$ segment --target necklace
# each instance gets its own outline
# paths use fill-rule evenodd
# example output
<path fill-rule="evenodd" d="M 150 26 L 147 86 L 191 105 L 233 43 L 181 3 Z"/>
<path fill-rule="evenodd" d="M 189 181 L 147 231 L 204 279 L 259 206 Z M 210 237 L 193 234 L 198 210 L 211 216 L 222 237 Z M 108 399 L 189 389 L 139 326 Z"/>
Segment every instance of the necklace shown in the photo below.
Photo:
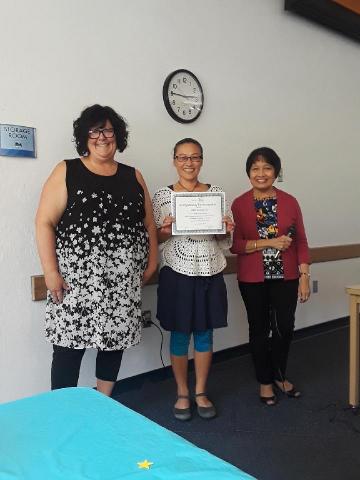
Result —
<path fill-rule="evenodd" d="M 255 200 L 267 200 L 276 198 L 276 191 L 274 191 L 268 194 L 263 196 L 259 195 L 256 195 L 254 191 L 253 193 L 253 196 Z"/>
<path fill-rule="evenodd" d="M 186 188 L 179 180 L 178 182 L 177 182 L 179 186 L 180 186 L 185 190 L 189 192 L 194 192 L 194 191 L 199 184 L 199 182 L 197 181 L 194 187 L 191 189 Z"/>

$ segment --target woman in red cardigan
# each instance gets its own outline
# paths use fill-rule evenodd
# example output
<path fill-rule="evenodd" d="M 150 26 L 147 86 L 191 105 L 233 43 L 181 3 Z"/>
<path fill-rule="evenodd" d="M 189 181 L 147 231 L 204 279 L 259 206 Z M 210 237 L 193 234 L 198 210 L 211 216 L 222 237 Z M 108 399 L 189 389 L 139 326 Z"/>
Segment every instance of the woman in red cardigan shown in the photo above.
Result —
<path fill-rule="evenodd" d="M 234 238 L 231 252 L 237 254 L 237 274 L 240 291 L 246 307 L 249 325 L 249 341 L 257 379 L 260 384 L 260 400 L 268 406 L 273 406 L 278 402 L 273 389 L 274 385 L 289 397 L 298 398 L 301 394 L 286 377 L 286 368 L 289 349 L 293 334 L 297 301 L 306 302 L 310 296 L 309 277 L 309 251 L 300 208 L 295 198 L 273 186 L 281 168 L 281 161 L 275 151 L 266 146 L 252 151 L 246 162 L 246 171 L 253 188 L 234 200 L 232 207 L 235 224 Z"/>

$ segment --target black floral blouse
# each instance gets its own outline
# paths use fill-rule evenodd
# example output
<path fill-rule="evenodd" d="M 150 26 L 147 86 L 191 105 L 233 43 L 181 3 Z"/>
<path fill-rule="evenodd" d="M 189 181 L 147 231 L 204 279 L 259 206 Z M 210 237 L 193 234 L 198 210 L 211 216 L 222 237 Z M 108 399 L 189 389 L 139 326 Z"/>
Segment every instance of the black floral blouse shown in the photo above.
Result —
<path fill-rule="evenodd" d="M 261 239 L 268 239 L 276 237 L 278 232 L 277 217 L 277 201 L 276 197 L 268 197 L 270 198 L 258 199 L 254 199 L 255 204 L 257 229 Z M 271 248 L 263 249 L 264 276 L 265 280 L 284 279 L 284 272 L 281 254 L 277 249 Z"/>

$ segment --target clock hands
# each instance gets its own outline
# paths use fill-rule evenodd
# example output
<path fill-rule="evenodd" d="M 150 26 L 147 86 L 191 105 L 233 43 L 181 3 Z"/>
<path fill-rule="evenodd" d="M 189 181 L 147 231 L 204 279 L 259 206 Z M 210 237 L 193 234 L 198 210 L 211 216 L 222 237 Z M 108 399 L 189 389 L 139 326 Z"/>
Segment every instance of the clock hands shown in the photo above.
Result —
<path fill-rule="evenodd" d="M 171 91 L 171 95 L 174 95 L 186 98 L 197 98 L 197 96 L 193 95 L 185 95 Z"/>
<path fill-rule="evenodd" d="M 200 111 L 201 109 L 195 105 L 198 105 L 202 102 L 197 101 L 199 100 L 199 97 L 194 95 L 186 95 L 178 93 L 171 91 L 172 96 L 173 95 L 182 97 L 186 99 L 194 99 L 196 100 L 184 101 L 183 100 L 183 104 L 186 105 L 191 105 L 191 107 L 192 109 Z"/>

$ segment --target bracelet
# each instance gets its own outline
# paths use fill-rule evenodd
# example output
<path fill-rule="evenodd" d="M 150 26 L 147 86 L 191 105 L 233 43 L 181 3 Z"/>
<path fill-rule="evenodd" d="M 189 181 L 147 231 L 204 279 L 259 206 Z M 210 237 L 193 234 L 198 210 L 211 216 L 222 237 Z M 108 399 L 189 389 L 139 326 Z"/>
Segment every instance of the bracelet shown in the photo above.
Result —
<path fill-rule="evenodd" d="M 310 276 L 310 273 L 304 272 L 299 272 L 300 277 L 302 275 L 304 275 L 310 278 L 311 274 Z"/>
<path fill-rule="evenodd" d="M 255 239 L 254 244 L 254 250 L 257 250 L 257 242 Z"/>

